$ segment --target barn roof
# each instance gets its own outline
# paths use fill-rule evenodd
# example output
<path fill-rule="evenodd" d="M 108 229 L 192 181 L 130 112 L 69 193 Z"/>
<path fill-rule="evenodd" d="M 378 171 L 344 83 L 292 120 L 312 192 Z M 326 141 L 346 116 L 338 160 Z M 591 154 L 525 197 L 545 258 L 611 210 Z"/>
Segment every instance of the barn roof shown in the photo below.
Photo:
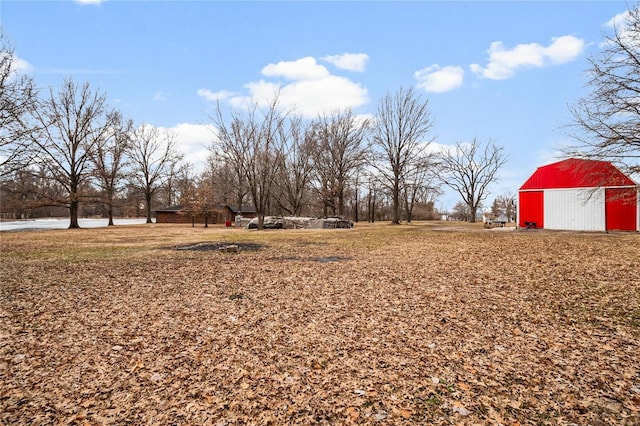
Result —
<path fill-rule="evenodd" d="M 604 161 L 571 158 L 539 167 L 525 183 L 521 186 L 520 190 L 571 188 L 600 187 L 635 186 L 635 182 L 624 174 L 611 163 Z"/>

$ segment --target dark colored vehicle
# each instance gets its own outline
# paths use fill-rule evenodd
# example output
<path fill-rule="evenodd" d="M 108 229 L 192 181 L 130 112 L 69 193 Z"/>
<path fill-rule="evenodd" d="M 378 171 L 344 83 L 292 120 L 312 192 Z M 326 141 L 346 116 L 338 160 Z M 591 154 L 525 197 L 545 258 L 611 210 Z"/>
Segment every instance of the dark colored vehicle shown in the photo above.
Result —
<path fill-rule="evenodd" d="M 353 222 L 343 217 L 339 217 L 337 216 L 335 217 L 328 217 L 326 218 L 325 227 L 328 228 L 337 228 L 344 229 L 353 228 Z"/>

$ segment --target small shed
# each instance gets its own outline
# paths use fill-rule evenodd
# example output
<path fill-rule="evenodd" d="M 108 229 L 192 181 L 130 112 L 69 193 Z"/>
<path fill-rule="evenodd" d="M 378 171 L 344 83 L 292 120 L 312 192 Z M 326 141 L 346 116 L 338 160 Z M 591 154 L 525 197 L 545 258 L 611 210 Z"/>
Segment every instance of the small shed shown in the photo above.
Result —
<path fill-rule="evenodd" d="M 570 158 L 565 160 L 539 167 L 527 181 L 519 188 L 517 212 L 519 228 L 539 228 L 561 230 L 599 231 L 640 231 L 640 186 L 609 162 L 603 161 Z"/>
<path fill-rule="evenodd" d="M 195 223 L 205 223 L 205 218 L 199 215 L 194 218 L 189 214 L 183 214 L 183 206 L 178 205 L 168 207 L 154 210 L 156 217 L 156 223 L 191 223 L 195 221 Z M 255 208 L 247 206 L 240 208 L 225 205 L 227 206 L 218 206 L 213 214 L 207 220 L 209 224 L 222 223 L 234 223 L 237 215 L 246 218 L 252 218 L 256 216 Z"/>
<path fill-rule="evenodd" d="M 225 205 L 222 209 L 225 212 L 226 216 L 225 220 L 234 223 L 236 222 L 236 217 L 239 216 L 246 219 L 251 219 L 256 217 L 256 209 L 251 206 L 241 206 L 241 207 Z"/>
<path fill-rule="evenodd" d="M 156 223 L 192 223 L 192 217 L 180 214 L 181 208 L 183 207 L 179 205 L 171 206 L 154 210 L 156 217 Z"/>

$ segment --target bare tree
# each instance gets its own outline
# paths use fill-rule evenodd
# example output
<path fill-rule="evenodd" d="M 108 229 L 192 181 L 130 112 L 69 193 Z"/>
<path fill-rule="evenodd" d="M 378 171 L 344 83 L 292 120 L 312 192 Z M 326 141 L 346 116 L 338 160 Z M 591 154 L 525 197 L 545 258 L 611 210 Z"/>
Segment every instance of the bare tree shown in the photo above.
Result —
<path fill-rule="evenodd" d="M 435 197 L 441 193 L 438 183 L 438 177 L 439 165 L 436 160 L 435 155 L 424 155 L 408 168 L 402 183 L 402 192 L 407 223 L 412 223 L 414 206 L 418 203 L 426 204 L 434 201 Z"/>
<path fill-rule="evenodd" d="M 216 122 L 219 151 L 232 164 L 241 170 L 246 180 L 258 219 L 258 229 L 262 229 L 265 216 L 279 170 L 281 162 L 282 150 L 289 135 L 285 124 L 287 113 L 281 112 L 278 106 L 278 96 L 265 108 L 259 110 L 257 102 L 248 108 L 244 117 L 233 111 L 229 125 L 225 121 L 219 103 L 217 110 Z"/>
<path fill-rule="evenodd" d="M 392 199 L 392 224 L 400 224 L 403 179 L 409 166 L 422 156 L 431 141 L 426 139 L 427 135 L 433 124 L 430 115 L 428 100 L 424 100 L 411 89 L 406 90 L 401 87 L 395 94 L 388 93 L 379 103 L 372 127 L 372 140 L 374 148 L 377 149 L 377 161 L 373 164 L 378 170 L 384 184 L 389 191 Z"/>
<path fill-rule="evenodd" d="M 498 215 L 505 215 L 505 216 L 509 222 L 515 220 L 516 210 L 516 196 L 512 193 L 509 192 L 496 197 L 492 206 L 492 213 Z"/>
<path fill-rule="evenodd" d="M 368 181 L 367 194 L 367 221 L 374 224 L 376 217 L 376 212 L 378 208 L 382 192 L 382 186 L 380 183 L 380 178 L 378 174 L 373 171 L 369 171 L 366 175 L 367 183 Z"/>
<path fill-rule="evenodd" d="M 115 202 L 115 197 L 125 177 L 125 168 L 127 164 L 127 152 L 129 148 L 130 140 L 133 124 L 131 120 L 124 120 L 122 116 L 119 112 L 113 112 L 110 120 L 112 124 L 108 132 L 105 134 L 103 139 L 97 141 L 95 148 L 91 154 L 92 160 L 95 166 L 94 171 L 94 175 L 102 192 L 103 202 L 107 210 L 108 222 L 108 226 L 113 226 L 113 210 Z"/>
<path fill-rule="evenodd" d="M 589 57 L 588 84 L 592 90 L 590 95 L 577 101 L 570 109 L 574 119 L 573 124 L 568 126 L 569 133 L 578 143 L 563 150 L 570 156 L 612 161 L 626 168 L 631 172 L 640 172 L 640 2 L 630 8 L 623 19 L 615 24 L 612 35 L 607 35 L 603 49 L 598 56 Z"/>
<path fill-rule="evenodd" d="M 176 149 L 176 143 L 173 135 L 167 132 L 162 132 L 157 128 L 144 123 L 133 132 L 129 152 L 129 156 L 132 162 L 131 183 L 144 193 L 147 223 L 152 223 L 152 202 L 154 194 L 164 185 L 174 169 L 174 165 L 182 160 L 182 156 Z"/>
<path fill-rule="evenodd" d="M 452 213 L 451 211 L 450 217 L 456 220 L 465 221 L 470 221 L 471 216 L 468 205 L 462 201 L 458 201 L 453 208 Z"/>
<path fill-rule="evenodd" d="M 443 153 L 441 161 L 444 183 L 459 194 L 469 210 L 469 222 L 475 223 L 478 209 L 489 194 L 488 189 L 489 185 L 497 181 L 497 171 L 509 160 L 504 153 L 504 148 L 496 145 L 490 141 L 484 144 L 475 138 L 471 143 L 464 143 L 458 142 L 452 149 Z"/>
<path fill-rule="evenodd" d="M 232 156 L 218 152 L 218 148 L 217 144 L 213 144 L 210 148 L 210 153 L 208 157 L 208 163 L 207 173 L 209 173 L 216 183 L 216 198 L 219 204 L 233 206 L 240 212 L 248 196 L 248 187 L 244 173 L 240 167 L 240 163 L 232 159 Z"/>
<path fill-rule="evenodd" d="M 204 218 L 204 227 L 208 227 L 209 219 L 213 217 L 221 211 L 215 203 L 215 192 L 214 183 L 210 175 L 205 173 L 198 180 L 189 191 L 183 194 L 180 199 L 180 203 L 182 206 L 182 214 L 190 215 L 193 219 L 193 223 L 195 223 L 195 218 L 200 217 Z"/>
<path fill-rule="evenodd" d="M 369 148 L 365 139 L 369 121 L 358 119 L 349 108 L 343 111 L 337 111 L 328 116 L 324 115 L 320 116 L 314 124 L 314 134 L 316 141 L 316 164 L 322 197 L 324 201 L 325 216 L 327 207 L 332 207 L 334 214 L 345 215 L 345 195 L 349 183 L 356 171 L 368 161 Z"/>
<path fill-rule="evenodd" d="M 111 114 L 107 113 L 105 95 L 92 90 L 88 82 L 79 88 L 71 78 L 65 80 L 57 95 L 51 88 L 50 95 L 37 110 L 36 116 L 39 123 L 40 131 L 32 137 L 33 144 L 38 148 L 37 159 L 50 177 L 56 181 L 65 191 L 64 197 L 50 202 L 65 205 L 69 210 L 70 223 L 69 228 L 79 228 L 78 219 L 78 206 L 83 196 L 81 189 L 85 185 L 91 171 L 91 158 L 98 143 L 104 139 L 111 126 Z"/>
<path fill-rule="evenodd" d="M 187 193 L 194 188 L 197 180 L 198 180 L 198 176 L 194 174 L 193 167 L 190 163 L 183 163 L 178 169 L 172 179 L 171 192 L 175 198 L 179 202 L 183 195 Z M 215 183 L 215 181 L 210 172 L 206 171 L 202 174 Z"/>
<path fill-rule="evenodd" d="M 193 182 L 197 178 L 192 174 L 193 166 L 190 162 L 172 162 L 169 167 L 169 169 L 164 183 L 158 191 L 158 201 L 163 204 L 169 206 L 175 205 L 182 198 L 182 194 L 191 190 L 193 186 Z"/>
<path fill-rule="evenodd" d="M 24 169 L 15 171 L 4 179 L 0 186 L 0 207 L 2 216 L 17 219 L 22 219 L 30 217 L 33 209 L 37 207 L 42 183 L 38 178 L 36 170 Z"/>
<path fill-rule="evenodd" d="M 313 178 L 315 165 L 313 154 L 313 144 L 312 129 L 304 123 L 301 117 L 295 116 L 288 119 L 289 138 L 284 140 L 285 144 L 281 158 L 281 163 L 278 168 L 279 172 L 276 181 L 276 190 L 274 195 L 280 208 L 290 214 L 296 216 L 301 214 L 310 197 L 310 184 Z"/>
<path fill-rule="evenodd" d="M 362 168 L 357 169 L 353 180 L 353 197 L 354 195 L 353 204 L 353 222 L 358 223 L 360 219 L 361 200 L 360 195 L 360 189 L 364 182 L 365 176 L 365 171 L 364 167 L 360 167 Z"/>
<path fill-rule="evenodd" d="M 14 50 L 9 44 L 6 36 L 0 28 L 0 177 L 9 175 L 16 171 L 23 169 L 29 164 L 31 157 L 29 149 L 29 136 L 35 129 L 35 123 L 30 120 L 31 114 L 37 103 L 37 94 L 32 77 L 21 75 L 15 66 Z"/>

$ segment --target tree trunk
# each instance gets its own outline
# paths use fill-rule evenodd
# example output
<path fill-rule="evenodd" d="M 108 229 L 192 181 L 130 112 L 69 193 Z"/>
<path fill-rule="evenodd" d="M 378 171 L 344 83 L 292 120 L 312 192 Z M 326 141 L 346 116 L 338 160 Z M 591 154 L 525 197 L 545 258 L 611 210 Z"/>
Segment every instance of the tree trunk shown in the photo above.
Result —
<path fill-rule="evenodd" d="M 355 206 L 354 219 L 355 223 L 358 223 L 359 218 L 358 215 L 358 192 L 356 189 L 355 198 Z"/>
<path fill-rule="evenodd" d="M 409 195 L 406 195 L 405 202 L 406 217 L 407 223 L 411 223 L 412 221 L 412 214 L 413 202 L 409 203 L 408 196 Z"/>
<path fill-rule="evenodd" d="M 72 199 L 70 202 L 69 208 L 70 222 L 69 229 L 79 229 L 78 217 L 79 203 L 77 199 L 77 195 L 76 194 L 72 194 Z"/>
<path fill-rule="evenodd" d="M 107 205 L 108 222 L 108 226 L 114 226 L 113 217 L 113 207 L 111 202 L 110 201 Z"/>
<path fill-rule="evenodd" d="M 151 215 L 151 202 L 152 196 L 151 192 L 146 192 L 145 196 L 146 202 L 146 223 L 148 224 L 153 223 Z"/>
<path fill-rule="evenodd" d="M 470 207 L 470 214 L 469 223 L 476 223 L 477 211 L 477 207 Z"/>
<path fill-rule="evenodd" d="M 70 183 L 70 190 L 69 199 L 70 197 L 69 210 L 70 222 L 69 229 L 79 229 L 78 216 L 79 206 L 78 193 L 77 189 L 78 185 L 77 180 L 73 179 Z"/>
<path fill-rule="evenodd" d="M 108 226 L 114 226 L 113 217 L 113 192 L 109 187 L 106 192 L 107 201 L 105 204 L 105 206 L 107 210 L 108 222 Z"/>
<path fill-rule="evenodd" d="M 371 207 L 371 223 L 374 223 L 375 221 L 375 212 L 376 196 L 375 191 L 372 198 Z"/>
<path fill-rule="evenodd" d="M 235 206 L 237 209 L 237 213 L 241 215 L 243 196 L 244 198 L 243 194 L 237 194 L 237 206 Z"/>
<path fill-rule="evenodd" d="M 396 182 L 393 189 L 393 217 L 392 224 L 396 224 L 399 225 L 400 223 L 400 195 L 399 184 Z"/>

